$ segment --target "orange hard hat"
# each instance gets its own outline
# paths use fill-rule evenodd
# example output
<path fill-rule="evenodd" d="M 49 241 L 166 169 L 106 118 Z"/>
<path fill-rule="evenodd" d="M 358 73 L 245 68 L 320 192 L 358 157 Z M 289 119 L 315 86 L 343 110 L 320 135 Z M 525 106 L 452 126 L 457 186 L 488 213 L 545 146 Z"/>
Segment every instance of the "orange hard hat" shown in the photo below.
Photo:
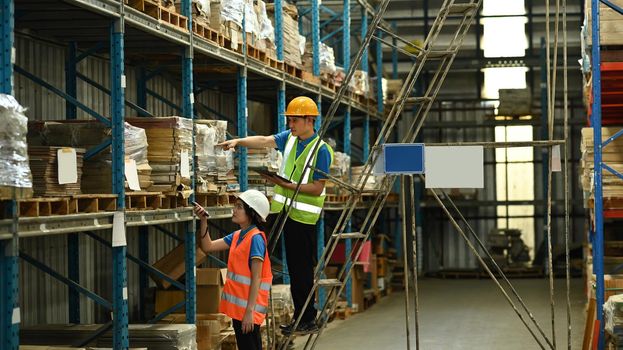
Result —
<path fill-rule="evenodd" d="M 311 98 L 304 96 L 300 96 L 291 100 L 287 107 L 285 115 L 288 116 L 318 116 L 319 114 L 318 108 L 315 102 Z"/>

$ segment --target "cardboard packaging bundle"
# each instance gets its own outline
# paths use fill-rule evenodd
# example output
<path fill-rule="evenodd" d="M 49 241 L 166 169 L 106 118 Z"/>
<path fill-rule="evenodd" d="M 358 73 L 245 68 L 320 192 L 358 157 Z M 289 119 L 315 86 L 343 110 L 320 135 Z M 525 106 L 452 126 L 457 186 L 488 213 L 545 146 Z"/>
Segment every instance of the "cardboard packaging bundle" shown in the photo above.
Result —
<path fill-rule="evenodd" d="M 111 129 L 98 121 L 84 121 L 49 121 L 43 122 L 37 121 L 29 122 L 28 140 L 30 145 L 37 146 L 72 147 L 82 148 L 87 151 L 110 139 L 112 134 Z M 112 192 L 112 152 L 110 146 L 84 162 L 80 184 L 82 193 L 94 193 L 99 194 Z M 147 156 L 147 137 L 143 129 L 125 123 L 124 130 L 125 160 L 132 160 L 136 166 L 141 191 L 151 186 L 151 169 Z M 126 181 L 126 191 L 132 191 L 129 187 Z"/>
<path fill-rule="evenodd" d="M 284 62 L 296 66 L 301 66 L 301 57 L 302 57 L 300 45 L 300 40 L 298 28 L 298 12 L 295 5 L 284 3 L 283 6 L 283 27 L 284 49 Z M 266 6 L 270 19 L 274 24 L 274 4 L 267 4 Z"/>
<path fill-rule="evenodd" d="M 147 158 L 152 169 L 151 178 L 153 184 L 146 190 L 151 191 L 167 193 L 186 190 L 190 183 L 192 144 L 193 123 L 191 119 L 174 116 L 169 117 L 145 118 L 127 118 L 129 123 L 145 130 L 148 144 Z"/>

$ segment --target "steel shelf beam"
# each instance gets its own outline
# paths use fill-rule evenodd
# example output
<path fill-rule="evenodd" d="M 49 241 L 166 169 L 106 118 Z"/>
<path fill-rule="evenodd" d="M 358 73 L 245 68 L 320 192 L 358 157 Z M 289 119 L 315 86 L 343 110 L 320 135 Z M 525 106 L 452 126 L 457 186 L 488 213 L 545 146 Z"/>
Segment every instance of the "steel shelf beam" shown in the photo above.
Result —
<path fill-rule="evenodd" d="M 28 217 L 19 218 L 19 234 L 20 238 L 24 238 L 51 235 L 65 234 L 108 229 L 112 228 L 113 212 L 104 212 L 102 213 L 90 213 L 26 218 Z M 193 220 L 192 208 L 183 208 L 179 209 L 168 209 L 137 211 L 126 211 L 126 227 L 133 227 L 168 224 L 173 223 L 184 222 Z M 231 218 L 232 206 L 225 207 L 213 207 L 207 208 L 214 219 L 224 219 Z M 0 241 L 11 239 L 11 229 L 12 219 L 0 220 Z"/>

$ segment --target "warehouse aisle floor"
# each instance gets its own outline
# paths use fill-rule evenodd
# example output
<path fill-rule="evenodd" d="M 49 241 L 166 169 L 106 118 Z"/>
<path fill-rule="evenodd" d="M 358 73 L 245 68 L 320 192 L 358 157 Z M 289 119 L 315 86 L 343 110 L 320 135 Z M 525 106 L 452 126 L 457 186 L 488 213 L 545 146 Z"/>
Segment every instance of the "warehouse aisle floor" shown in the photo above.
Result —
<path fill-rule="evenodd" d="M 495 285 L 491 280 L 453 280 L 425 279 L 420 282 L 420 349 L 539 349 L 539 347 Z M 406 334 L 404 324 L 404 292 L 397 292 L 385 298 L 365 312 L 355 315 L 344 321 L 336 321 L 331 323 L 320 339 L 317 349 L 361 350 L 366 349 L 406 349 Z M 522 279 L 511 281 L 547 335 L 551 337 L 551 326 L 548 279 Z M 581 348 L 585 318 L 583 283 L 582 279 L 572 279 L 571 284 L 572 343 L 573 350 Z M 566 318 L 565 283 L 564 279 L 555 280 L 556 328 L 557 347 L 566 349 Z M 299 338 L 296 343 L 297 349 L 302 348 L 303 340 Z M 416 349 L 413 341 L 411 349 Z M 414 340 L 413 330 L 411 334 Z"/>

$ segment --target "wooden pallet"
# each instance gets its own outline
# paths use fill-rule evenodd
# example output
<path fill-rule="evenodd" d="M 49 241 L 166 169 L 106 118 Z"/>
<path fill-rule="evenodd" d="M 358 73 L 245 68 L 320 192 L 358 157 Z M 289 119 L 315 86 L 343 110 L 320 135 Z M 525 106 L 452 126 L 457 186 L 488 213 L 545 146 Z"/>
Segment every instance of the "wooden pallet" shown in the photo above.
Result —
<path fill-rule="evenodd" d="M 18 201 L 18 215 L 21 217 L 36 217 L 56 215 L 65 215 L 74 213 L 71 210 L 69 197 L 43 197 L 39 198 L 22 199 Z"/>
<path fill-rule="evenodd" d="M 284 63 L 284 69 L 286 73 L 300 79 L 303 79 L 303 71 L 299 68 L 293 65 L 286 63 Z"/>
<path fill-rule="evenodd" d="M 71 210 L 77 213 L 95 213 L 105 211 L 115 211 L 116 207 L 117 195 L 111 194 L 82 194 L 80 195 L 75 195 L 71 197 Z"/>
<path fill-rule="evenodd" d="M 131 7 L 144 13 L 160 22 L 177 28 L 184 31 L 188 31 L 188 18 L 172 11 L 151 0 L 127 0 L 127 4 Z"/>
<path fill-rule="evenodd" d="M 197 193 L 195 196 L 195 201 L 200 205 L 204 207 L 214 207 L 218 205 L 218 201 L 219 195 L 216 193 Z"/>
<path fill-rule="evenodd" d="M 33 194 L 32 188 L 24 188 L 4 186 L 0 186 L 0 200 L 7 200 L 18 199 L 16 200 L 22 199 L 31 198 Z"/>
<path fill-rule="evenodd" d="M 267 61 L 267 57 L 266 52 L 259 49 L 252 45 L 248 44 L 247 45 L 247 56 L 254 59 L 264 63 L 268 62 Z"/>
<path fill-rule="evenodd" d="M 276 59 L 272 57 L 267 57 L 268 63 L 269 66 L 275 69 L 282 71 L 284 70 L 284 62 Z"/>
<path fill-rule="evenodd" d="M 236 48 L 234 49 L 231 47 L 232 43 L 231 39 L 223 36 L 222 43 L 220 46 L 224 48 L 238 53 L 240 54 L 244 53 L 242 51 L 241 39 L 239 36 L 239 42 Z"/>
<path fill-rule="evenodd" d="M 189 207 L 191 206 L 190 202 L 188 198 L 183 198 L 175 192 L 170 193 L 165 193 L 161 195 L 161 209 L 171 209 Z"/>
<path fill-rule="evenodd" d="M 332 203 L 346 203 L 348 200 L 350 196 L 348 195 L 333 195 L 327 194 L 326 197 L 325 202 Z"/>
<path fill-rule="evenodd" d="M 326 88 L 335 92 L 336 91 L 336 87 L 335 84 L 327 79 L 322 78 L 321 81 L 322 86 Z"/>
<path fill-rule="evenodd" d="M 125 192 L 125 204 L 126 210 L 151 210 L 160 209 L 162 206 L 162 199 L 163 195 L 159 192 Z"/>
<path fill-rule="evenodd" d="M 207 26 L 194 22 L 192 23 L 193 29 L 193 33 L 202 38 L 215 43 L 219 45 L 222 41 L 222 35 L 218 32 Z"/>

